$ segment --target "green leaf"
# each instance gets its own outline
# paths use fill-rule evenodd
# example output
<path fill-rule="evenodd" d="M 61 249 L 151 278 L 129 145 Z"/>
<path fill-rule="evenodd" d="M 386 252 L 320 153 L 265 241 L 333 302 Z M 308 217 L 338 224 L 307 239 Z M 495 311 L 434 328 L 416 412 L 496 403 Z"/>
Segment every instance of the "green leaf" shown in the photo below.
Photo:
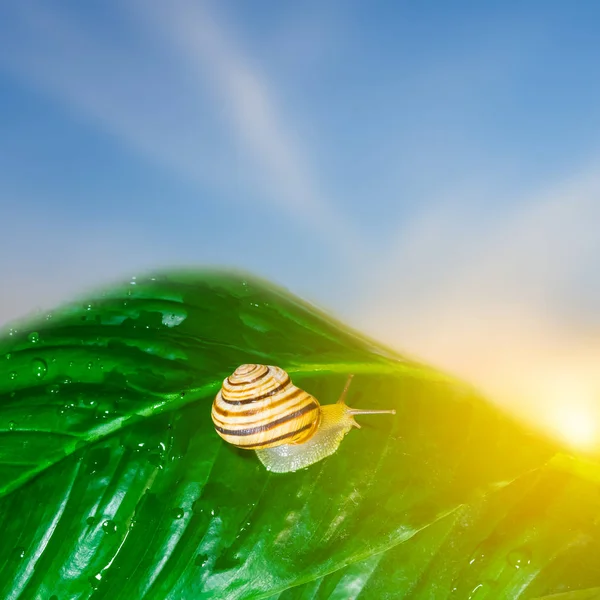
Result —
<path fill-rule="evenodd" d="M 527 430 L 479 397 L 470 387 L 413 361 L 405 360 L 269 284 L 233 274 L 183 272 L 132 280 L 60 309 L 37 321 L 15 324 L 0 340 L 0 598 L 51 598 L 137 599 L 240 598 L 530 598 L 600 585 L 597 521 L 600 511 L 600 485 L 596 467 L 561 455 L 558 445 Z M 348 374 L 355 373 L 347 401 L 358 408 L 396 408 L 396 416 L 361 416 L 362 429 L 351 431 L 333 456 L 297 473 L 275 474 L 266 471 L 253 452 L 239 450 L 223 442 L 213 430 L 209 409 L 222 381 L 241 363 L 277 364 L 323 404 L 336 402 Z"/>
<path fill-rule="evenodd" d="M 383 600 L 397 598 L 492 598 L 496 599 L 531 598 L 538 600 L 580 600 L 599 597 L 598 589 L 587 588 L 599 582 L 600 531 L 598 524 L 598 468 L 577 463 L 568 457 L 558 456 L 542 468 L 528 472 L 511 483 L 439 520 L 404 543 L 319 579 L 272 596 L 271 600 L 331 600 L 339 598 L 375 598 Z M 569 593 L 539 597 L 547 591 L 578 589 Z"/>

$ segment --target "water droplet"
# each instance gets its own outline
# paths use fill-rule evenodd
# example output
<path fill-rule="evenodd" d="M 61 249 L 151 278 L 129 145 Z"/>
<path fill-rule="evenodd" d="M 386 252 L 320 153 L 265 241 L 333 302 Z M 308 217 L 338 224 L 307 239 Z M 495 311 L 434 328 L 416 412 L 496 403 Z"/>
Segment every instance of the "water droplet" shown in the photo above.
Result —
<path fill-rule="evenodd" d="M 99 586 L 102 579 L 102 574 L 98 572 L 95 576 L 91 577 L 88 578 L 88 580 L 91 585 L 93 589 L 98 589 Z"/>
<path fill-rule="evenodd" d="M 183 508 L 174 508 L 172 511 L 172 515 L 174 519 L 180 519 L 184 516 L 185 512 Z"/>
<path fill-rule="evenodd" d="M 62 384 L 69 385 L 72 383 L 72 379 L 69 377 L 65 377 Z"/>
<path fill-rule="evenodd" d="M 91 474 L 103 471 L 108 465 L 110 463 L 111 455 L 111 451 L 107 448 L 98 448 L 91 451 L 89 455 L 89 459 L 87 471 L 90 475 Z"/>
<path fill-rule="evenodd" d="M 56 384 L 55 384 L 48 386 L 46 389 L 46 391 L 50 394 L 56 395 L 57 394 L 60 392 L 60 385 Z"/>
<path fill-rule="evenodd" d="M 102 528 L 105 533 L 110 534 L 116 533 L 117 529 L 117 526 L 115 522 L 111 520 L 107 520 L 102 523 Z"/>
<path fill-rule="evenodd" d="M 531 563 L 531 556 L 529 551 L 523 548 L 514 550 L 508 554 L 507 559 L 508 563 L 513 567 L 517 569 L 525 568 L 527 566 Z"/>
<path fill-rule="evenodd" d="M 52 313 L 48 313 L 46 316 L 46 320 L 51 320 L 53 316 Z"/>
<path fill-rule="evenodd" d="M 12 358 L 12 354 L 11 353 L 7 353 L 5 356 L 6 359 L 9 360 Z"/>
<path fill-rule="evenodd" d="M 95 398 L 89 396 L 85 396 L 82 394 L 79 398 L 85 406 L 89 407 L 93 407 L 95 406 L 97 402 Z"/>
<path fill-rule="evenodd" d="M 16 427 L 16 423 L 14 421 L 10 421 L 8 425 L 9 432 L 10 431 L 14 431 L 15 427 Z"/>
<path fill-rule="evenodd" d="M 89 526 L 94 526 L 97 520 L 95 516 L 91 516 L 86 519 L 86 524 Z"/>
<path fill-rule="evenodd" d="M 109 419 L 112 414 L 112 411 L 108 409 L 104 410 L 97 410 L 94 416 L 94 418 L 98 420 L 102 420 Z"/>
<path fill-rule="evenodd" d="M 14 381 L 17 377 L 17 373 L 15 371 L 13 371 L 9 373 L 9 378 Z"/>
<path fill-rule="evenodd" d="M 91 370 L 93 367 L 93 362 L 89 362 L 87 365 L 87 368 Z"/>
<path fill-rule="evenodd" d="M 86 305 L 85 306 L 85 310 L 87 311 L 91 311 L 93 309 L 93 305 L 94 304 L 90 303 Z"/>
<path fill-rule="evenodd" d="M 39 378 L 44 378 L 47 373 L 48 369 L 47 364 L 43 359 L 37 358 L 32 361 L 32 367 L 34 375 Z"/>
<path fill-rule="evenodd" d="M 481 598 L 486 595 L 491 591 L 491 585 L 486 582 L 482 582 L 475 586 L 469 595 L 467 600 L 471 600 L 477 598 Z"/>
<path fill-rule="evenodd" d="M 205 554 L 200 554 L 198 555 L 197 555 L 194 561 L 194 566 L 204 567 L 208 564 L 209 556 Z"/>
<path fill-rule="evenodd" d="M 53 595 L 48 599 L 51 600 L 58 600 L 58 596 L 54 595 Z"/>
<path fill-rule="evenodd" d="M 469 561 L 469 565 L 473 565 L 474 563 L 482 561 L 485 557 L 485 553 L 479 545 L 475 550 L 471 556 Z"/>
<path fill-rule="evenodd" d="M 13 552 L 14 552 L 15 557 L 20 559 L 24 558 L 25 554 L 25 548 L 21 546 L 16 546 L 18 547 L 15 547 Z"/>
<path fill-rule="evenodd" d="M 31 332 L 28 336 L 28 340 L 33 344 L 36 344 L 39 340 L 39 333 L 34 331 L 35 332 Z"/>

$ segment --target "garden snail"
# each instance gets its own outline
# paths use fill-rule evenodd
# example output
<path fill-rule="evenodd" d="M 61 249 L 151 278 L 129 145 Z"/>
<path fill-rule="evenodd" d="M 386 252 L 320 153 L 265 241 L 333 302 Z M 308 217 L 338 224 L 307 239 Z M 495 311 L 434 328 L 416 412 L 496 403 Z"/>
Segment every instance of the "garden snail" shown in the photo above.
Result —
<path fill-rule="evenodd" d="M 353 416 L 361 414 L 395 414 L 395 410 L 359 410 L 348 407 L 344 401 L 352 376 L 348 380 L 340 398 L 335 404 L 321 406 L 316 398 L 294 385 L 289 376 L 283 369 L 275 366 L 244 364 L 237 368 L 233 374 L 225 379 L 221 389 L 215 397 L 212 408 L 212 418 L 217 433 L 226 441 L 240 448 L 256 450 L 257 455 L 267 470 L 280 473 L 296 471 L 313 464 L 334 453 L 344 437 L 352 427 L 361 428 Z"/>

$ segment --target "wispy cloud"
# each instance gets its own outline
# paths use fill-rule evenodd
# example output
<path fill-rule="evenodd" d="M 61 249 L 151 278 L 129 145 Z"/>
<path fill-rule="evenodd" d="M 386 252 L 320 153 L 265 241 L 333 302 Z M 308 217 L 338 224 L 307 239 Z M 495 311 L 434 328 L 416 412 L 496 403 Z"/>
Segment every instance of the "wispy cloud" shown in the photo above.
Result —
<path fill-rule="evenodd" d="M 74 16 L 32 1 L 1 7 L 0 31 L 3 51 L 0 55 L 0 67 L 64 104 L 69 112 L 85 117 L 91 125 L 100 128 L 131 148 L 159 163 L 186 175 L 206 181 L 222 181 L 226 175 L 225 167 L 219 168 L 218 152 L 202 141 L 211 138 L 212 132 L 206 121 L 196 118 L 203 105 L 197 98 L 192 102 L 171 64 L 135 35 L 115 40 L 106 37 L 106 30 L 95 31 L 88 23 L 74 20 Z"/>
<path fill-rule="evenodd" d="M 138 17 L 152 24 L 156 33 L 178 52 L 183 64 L 187 66 L 198 82 L 205 82 L 208 75 L 218 105 L 228 121 L 229 128 L 256 169 L 256 180 L 266 199 L 276 208 L 310 225 L 311 229 L 325 238 L 329 238 L 337 248 L 342 249 L 353 259 L 360 257 L 360 244 L 358 232 L 345 214 L 335 210 L 301 143 L 296 130 L 288 125 L 289 121 L 277 103 L 273 86 L 260 66 L 250 61 L 239 46 L 239 37 L 230 34 L 210 3 L 178 2 L 176 11 L 163 3 L 155 1 L 138 3 Z"/>
<path fill-rule="evenodd" d="M 581 317 L 581 310 L 566 310 L 594 298 L 600 302 L 600 287 L 597 283 L 600 249 L 597 225 L 600 221 L 600 163 L 595 162 L 562 181 L 550 182 L 547 188 L 510 203 L 511 208 L 502 210 L 502 197 L 488 198 L 497 203 L 494 219 L 470 221 L 468 211 L 459 197 L 409 226 L 372 282 L 380 300 L 370 297 L 362 308 L 361 324 L 380 339 L 425 358 L 476 383 L 494 398 L 532 420 L 560 430 L 565 404 L 580 405 L 590 422 L 600 422 L 600 320 L 592 315 Z M 572 389 L 564 388 L 569 381 Z"/>
<path fill-rule="evenodd" d="M 275 87 L 258 65 L 252 64 L 209 4 L 184 2 L 169 5 L 153 2 L 130 5 L 128 16 L 115 8 L 115 14 L 132 21 L 128 25 L 132 34 L 124 38 L 108 39 L 105 29 L 96 30 L 88 23 L 74 22 L 71 17 L 30 1 L 5 10 L 5 25 L 0 28 L 5 49 L 0 65 L 48 92 L 86 116 L 134 149 L 189 178 L 224 189 L 231 183 L 233 171 L 255 190 L 251 197 L 262 199 L 259 210 L 277 210 L 285 218 L 295 219 L 315 235 L 329 242 L 335 251 L 345 251 L 356 257 L 358 233 L 348 218 L 334 209 L 294 129 L 276 101 Z M 247 202 L 248 194 L 238 194 L 238 202 Z"/>

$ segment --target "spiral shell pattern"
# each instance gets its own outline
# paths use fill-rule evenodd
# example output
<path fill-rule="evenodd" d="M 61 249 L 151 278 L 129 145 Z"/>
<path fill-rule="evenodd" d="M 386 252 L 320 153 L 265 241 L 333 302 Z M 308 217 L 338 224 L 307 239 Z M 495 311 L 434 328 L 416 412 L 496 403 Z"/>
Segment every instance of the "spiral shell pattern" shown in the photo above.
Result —
<path fill-rule="evenodd" d="M 245 364 L 237 368 L 233 374 L 225 379 L 221 389 L 214 399 L 212 410 L 212 418 L 217 433 L 226 441 L 241 448 L 254 449 L 263 449 L 282 445 L 303 443 L 311 437 L 319 426 L 320 414 L 318 401 L 311 395 L 293 385 L 289 376 L 283 369 L 275 366 Z"/>

